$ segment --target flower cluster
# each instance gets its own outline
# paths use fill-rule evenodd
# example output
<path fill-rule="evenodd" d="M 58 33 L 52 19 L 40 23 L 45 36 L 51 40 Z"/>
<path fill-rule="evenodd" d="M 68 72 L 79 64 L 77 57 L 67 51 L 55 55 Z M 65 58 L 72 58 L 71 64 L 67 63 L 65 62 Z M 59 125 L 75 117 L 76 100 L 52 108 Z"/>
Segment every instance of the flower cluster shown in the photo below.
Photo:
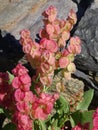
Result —
<path fill-rule="evenodd" d="M 17 126 L 17 130 L 32 130 L 32 121 L 30 117 L 30 112 L 32 105 L 33 98 L 33 94 L 30 90 L 31 83 L 31 79 L 28 74 L 27 72 L 29 71 L 25 68 L 25 67 L 20 64 L 18 64 L 12 71 L 15 77 L 14 78 L 12 81 L 12 86 L 14 90 L 14 97 L 13 97 L 15 101 L 15 105 L 16 107 L 13 117 L 13 121 L 16 125 Z"/>
<path fill-rule="evenodd" d="M 36 76 L 37 78 L 40 73 L 40 80 L 41 84 L 45 86 L 49 86 L 52 84 L 52 80 L 54 75 L 54 71 L 60 68 L 61 68 L 64 70 L 62 71 L 65 78 L 70 78 L 72 73 L 75 71 L 75 66 L 73 62 L 74 58 L 75 55 L 80 53 L 81 49 L 81 42 L 79 38 L 80 37 L 70 37 L 70 32 L 77 20 L 75 12 L 72 9 L 70 12 L 67 19 L 65 20 L 60 20 L 56 18 L 57 14 L 57 10 L 54 6 L 50 6 L 48 9 L 43 12 L 44 20 L 43 18 L 44 23 L 44 27 L 40 32 L 39 34 L 41 39 L 39 43 L 37 43 L 31 39 L 30 34 L 31 33 L 27 30 L 22 30 L 20 34 L 21 34 L 20 42 L 23 48 L 23 50 L 26 55 L 27 59 L 30 63 L 33 68 L 37 70 L 36 72 Z M 68 40 L 70 45 L 66 48 L 65 47 Z"/>
<path fill-rule="evenodd" d="M 23 91 L 29 91 L 30 89 L 31 83 L 31 79 L 27 72 L 29 71 L 25 68 L 25 67 L 20 64 L 19 63 L 16 67 L 16 68 L 13 69 L 12 72 L 14 74 L 15 78 L 13 79 L 12 84 L 13 88 L 17 89 L 21 89 Z"/>
<path fill-rule="evenodd" d="M 98 107 L 94 113 L 93 118 L 93 129 L 91 130 L 98 130 Z"/>
<path fill-rule="evenodd" d="M 45 26 L 40 32 L 40 37 L 42 38 L 46 38 L 50 40 L 52 39 L 58 43 L 58 46 L 61 47 L 65 47 L 66 40 L 67 41 L 70 37 L 70 32 L 73 27 L 74 24 L 76 23 L 77 19 L 75 12 L 71 9 L 69 13 L 68 18 L 65 20 L 60 20 L 56 18 L 57 16 L 57 10 L 54 6 L 50 6 L 47 10 L 44 11 L 42 15 L 44 16 L 44 19 L 43 19 Z"/>
<path fill-rule="evenodd" d="M 36 97 L 36 98 L 32 105 L 32 114 L 33 118 L 38 119 L 44 120 L 47 119 L 48 115 L 52 112 L 53 108 L 53 106 L 55 102 L 59 97 L 59 95 L 57 94 L 51 95 L 53 94 L 45 93 L 41 93 L 39 97 Z"/>
<path fill-rule="evenodd" d="M 49 114 L 50 114 L 53 109 L 53 107 L 55 102 L 58 98 L 58 94 L 51 95 L 47 93 L 41 93 L 38 97 L 32 93 L 32 91 L 30 89 L 31 83 L 31 79 L 28 74 L 28 70 L 23 66 L 20 64 L 18 64 L 12 71 L 15 77 L 14 78 L 12 82 L 12 86 L 15 90 L 14 94 L 14 98 L 16 103 L 16 110 L 13 117 L 13 120 L 17 127 L 17 130 L 32 130 L 32 124 L 33 120 L 38 119 L 40 119 L 45 120 Z"/>
<path fill-rule="evenodd" d="M 0 106 L 4 106 L 3 107 L 12 111 L 13 107 L 13 98 L 12 100 L 13 91 L 10 83 L 9 82 L 9 74 L 6 72 L 2 73 L 4 72 L 0 72 Z"/>
<path fill-rule="evenodd" d="M 38 119 L 45 120 L 48 116 L 52 112 L 55 101 L 59 98 L 59 95 L 57 94 L 42 93 L 38 96 L 34 94 L 33 93 L 30 89 L 31 85 L 31 79 L 29 75 L 28 76 L 28 71 L 23 65 L 19 64 L 12 70 L 13 75 L 14 75 L 12 80 L 11 83 L 9 82 L 10 78 L 9 77 L 9 73 L 4 73 L 0 72 L 0 106 L 1 106 L 5 109 L 9 110 L 12 114 L 12 120 L 15 125 L 17 130 L 31 130 L 33 129 L 32 125 L 34 120 Z"/>

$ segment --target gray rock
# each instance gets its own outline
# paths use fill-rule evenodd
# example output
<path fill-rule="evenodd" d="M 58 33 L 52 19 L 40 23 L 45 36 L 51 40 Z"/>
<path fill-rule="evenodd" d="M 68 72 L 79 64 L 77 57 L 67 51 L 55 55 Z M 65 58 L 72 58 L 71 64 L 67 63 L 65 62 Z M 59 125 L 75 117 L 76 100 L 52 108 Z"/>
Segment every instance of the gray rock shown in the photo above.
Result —
<path fill-rule="evenodd" d="M 15 25 L 29 13 L 32 9 L 32 8 L 36 6 L 36 4 L 40 1 L 38 0 L 32 0 L 34 1 L 30 0 L 25 1 L 27 0 L 20 0 L 14 1 L 16 0 L 9 2 L 8 0 L 4 0 L 2 1 L 0 0 L 0 8 L 1 8 L 0 11 L 0 29 L 6 30 L 4 29 L 8 30 L 7 31 L 11 29 Z M 41 2 L 43 2 L 42 0 Z"/>
<path fill-rule="evenodd" d="M 81 54 L 76 56 L 76 57 L 75 63 L 77 64 L 77 68 L 81 69 L 82 70 L 86 70 L 96 72 L 98 72 L 98 9 L 97 7 L 94 11 L 93 9 L 88 9 L 86 12 L 84 16 L 81 20 L 75 32 L 75 35 L 77 35 L 81 38 L 82 44 L 82 49 Z"/>
<path fill-rule="evenodd" d="M 87 10 L 78 25 L 74 34 L 74 35 L 78 35 L 81 39 L 82 43 L 82 50 L 80 54 L 76 56 L 75 61 L 76 66 L 78 70 L 82 71 L 82 73 L 84 73 L 87 77 L 84 78 L 84 76 L 80 74 L 80 75 L 76 73 L 76 75 L 79 79 L 79 77 L 86 81 L 89 85 L 90 86 L 94 88 L 96 90 L 98 90 L 98 79 L 97 81 L 98 73 L 98 8 L 92 9 L 92 5 L 91 8 L 87 9 Z M 91 75 L 89 74 L 92 73 Z"/>
<path fill-rule="evenodd" d="M 94 2 L 94 4 L 95 5 L 94 1 L 95 2 L 97 0 L 71 0 L 76 3 L 78 9 L 77 14 L 77 16 L 78 20 L 77 25 L 78 23 L 81 19 L 82 16 L 84 16 L 85 12 Z"/>

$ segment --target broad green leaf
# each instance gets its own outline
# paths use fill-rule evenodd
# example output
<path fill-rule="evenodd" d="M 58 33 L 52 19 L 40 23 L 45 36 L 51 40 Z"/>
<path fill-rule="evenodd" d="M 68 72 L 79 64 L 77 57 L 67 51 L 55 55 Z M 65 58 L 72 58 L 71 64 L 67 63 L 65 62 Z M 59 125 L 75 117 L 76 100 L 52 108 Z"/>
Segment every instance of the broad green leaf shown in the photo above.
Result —
<path fill-rule="evenodd" d="M 56 119 L 55 117 L 55 119 L 52 124 L 53 124 L 53 127 L 57 127 L 58 123 L 58 118 Z"/>
<path fill-rule="evenodd" d="M 4 113 L 3 108 L 0 108 L 0 114 L 3 113 Z"/>
<path fill-rule="evenodd" d="M 49 125 L 48 130 L 52 130 L 52 127 L 50 126 Z"/>
<path fill-rule="evenodd" d="M 58 112 L 60 114 L 65 113 L 69 113 L 70 110 L 68 101 L 64 98 L 66 97 L 63 97 L 61 94 L 60 96 L 56 103 L 56 108 L 55 108 Z"/>
<path fill-rule="evenodd" d="M 81 112 L 79 111 L 75 111 L 77 112 L 72 113 L 70 117 L 71 126 L 73 127 L 79 123 L 81 122 Z"/>
<path fill-rule="evenodd" d="M 52 130 L 51 125 L 50 127 L 49 125 L 48 130 Z"/>
<path fill-rule="evenodd" d="M 4 130 L 16 130 L 16 126 L 12 123 L 9 123 L 5 125 L 3 129 Z"/>
<path fill-rule="evenodd" d="M 88 108 L 93 98 L 94 92 L 94 91 L 95 90 L 91 89 L 85 92 L 83 97 L 83 101 L 79 103 L 78 107 L 77 105 L 77 110 L 83 110 L 81 111 L 86 110 L 88 110 Z"/>
<path fill-rule="evenodd" d="M 92 110 L 90 111 L 82 111 L 84 112 L 77 111 L 72 114 L 70 119 L 72 127 L 73 127 L 79 123 L 83 124 L 89 122 L 90 122 L 90 129 L 92 130 L 92 119 L 94 111 Z"/>
<path fill-rule="evenodd" d="M 46 126 L 44 121 L 40 120 L 38 120 L 40 126 L 40 130 L 46 130 Z"/>
<path fill-rule="evenodd" d="M 57 120 L 57 127 L 59 127 L 59 128 L 63 126 L 66 121 L 68 120 L 68 116 L 70 112 L 69 103 L 66 101 L 65 96 L 64 98 L 61 94 L 60 96 L 56 103 L 55 110 L 56 108 L 56 113 L 53 117 L 54 120 Z"/>
<path fill-rule="evenodd" d="M 35 120 L 32 125 L 33 129 L 35 130 L 39 130 L 39 125 L 38 120 Z"/>
<path fill-rule="evenodd" d="M 13 75 L 9 72 L 7 70 L 7 72 L 9 75 L 9 84 L 11 84 L 13 79 L 14 79 L 14 75 Z"/>
<path fill-rule="evenodd" d="M 94 110 L 89 110 L 91 111 L 86 111 L 82 113 L 82 121 L 81 119 L 82 124 L 87 123 L 85 122 L 90 122 L 90 127 L 92 128 L 93 123 L 92 125 L 93 121 L 93 116 Z"/>

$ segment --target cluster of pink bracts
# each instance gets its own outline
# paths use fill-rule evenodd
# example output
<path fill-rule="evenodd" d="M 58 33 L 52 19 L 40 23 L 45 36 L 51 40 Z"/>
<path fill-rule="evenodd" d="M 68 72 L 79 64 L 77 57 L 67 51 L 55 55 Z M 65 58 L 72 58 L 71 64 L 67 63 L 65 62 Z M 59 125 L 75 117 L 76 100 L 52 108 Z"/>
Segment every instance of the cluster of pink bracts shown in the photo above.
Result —
<path fill-rule="evenodd" d="M 91 130 L 98 130 L 98 108 L 97 108 L 93 116 L 93 129 Z"/>
<path fill-rule="evenodd" d="M 22 30 L 20 34 L 21 34 L 20 42 L 22 46 L 27 59 L 30 63 L 34 70 L 35 68 L 36 70 L 36 74 L 35 79 L 40 73 L 40 80 L 41 84 L 47 86 L 51 86 L 53 77 L 54 75 L 54 70 L 61 68 L 64 70 L 62 72 L 65 78 L 70 78 L 72 73 L 75 71 L 75 66 L 73 62 L 75 55 L 80 53 L 81 49 L 81 43 L 80 38 L 76 36 L 74 37 L 70 37 L 70 32 L 72 29 L 77 20 L 75 12 L 72 10 L 71 10 L 67 19 L 65 20 L 60 20 L 56 18 L 57 14 L 57 11 L 55 7 L 54 6 L 50 6 L 48 9 L 43 12 L 44 20 L 43 18 L 44 24 L 44 28 L 41 29 L 39 33 L 41 39 L 38 44 L 34 41 L 32 39 L 28 30 Z M 67 40 L 71 41 L 70 42 L 70 43 L 66 49 L 65 48 Z"/>
<path fill-rule="evenodd" d="M 38 97 L 31 92 L 33 91 L 30 91 L 31 82 L 31 78 L 29 76 L 27 72 L 29 71 L 26 68 L 20 64 L 18 64 L 12 71 L 12 72 L 14 75 L 15 76 L 10 85 L 9 85 L 8 81 L 9 81 L 8 73 L 0 73 L 0 105 L 7 109 L 13 114 L 12 117 L 13 122 L 16 124 L 17 128 L 17 130 L 32 130 L 32 125 L 34 120 L 37 119 L 45 120 L 47 117 L 51 112 L 53 108 L 55 102 L 59 97 L 58 93 L 53 95 L 48 93 L 43 93 L 39 94 L 39 97 Z"/>

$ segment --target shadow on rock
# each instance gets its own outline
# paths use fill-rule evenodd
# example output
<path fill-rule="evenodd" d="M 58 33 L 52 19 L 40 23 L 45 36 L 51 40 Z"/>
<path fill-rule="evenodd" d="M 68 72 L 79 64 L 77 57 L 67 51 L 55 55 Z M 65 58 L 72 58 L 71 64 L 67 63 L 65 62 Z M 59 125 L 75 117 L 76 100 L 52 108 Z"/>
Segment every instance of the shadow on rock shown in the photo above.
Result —
<path fill-rule="evenodd" d="M 97 96 L 98 98 L 98 8 L 92 9 L 93 8 L 88 8 L 86 11 L 84 16 L 83 16 L 76 29 L 74 35 L 76 35 L 80 37 L 82 42 L 82 49 L 80 54 L 75 57 L 75 62 L 76 66 L 79 71 L 76 74 L 77 77 L 79 77 L 87 82 L 89 87 L 94 88 Z M 82 71 L 83 75 L 81 75 L 81 73 Z M 84 75 L 85 73 L 85 77 Z"/>
<path fill-rule="evenodd" d="M 91 5 L 94 1 L 95 0 L 71 0 L 77 4 L 78 12 L 77 10 L 77 15 L 78 21 L 80 21 L 82 17 L 83 15 L 84 17 L 85 12 Z"/>
<path fill-rule="evenodd" d="M 16 40 L 14 36 L 9 33 L 5 32 L 0 30 L 0 70 L 1 72 L 10 71 L 15 67 L 18 62 L 24 55 L 23 51 L 22 53 L 22 48 L 20 44 L 19 45 L 19 40 Z"/>
<path fill-rule="evenodd" d="M 87 9 L 91 7 L 91 6 L 94 2 L 94 0 L 72 0 L 75 4 L 76 2 L 77 8 L 77 13 L 76 11 L 77 17 L 77 22 L 72 31 L 71 30 L 71 35 L 73 35 L 77 28 L 79 23 L 80 22 L 82 17 L 84 16 Z"/>

